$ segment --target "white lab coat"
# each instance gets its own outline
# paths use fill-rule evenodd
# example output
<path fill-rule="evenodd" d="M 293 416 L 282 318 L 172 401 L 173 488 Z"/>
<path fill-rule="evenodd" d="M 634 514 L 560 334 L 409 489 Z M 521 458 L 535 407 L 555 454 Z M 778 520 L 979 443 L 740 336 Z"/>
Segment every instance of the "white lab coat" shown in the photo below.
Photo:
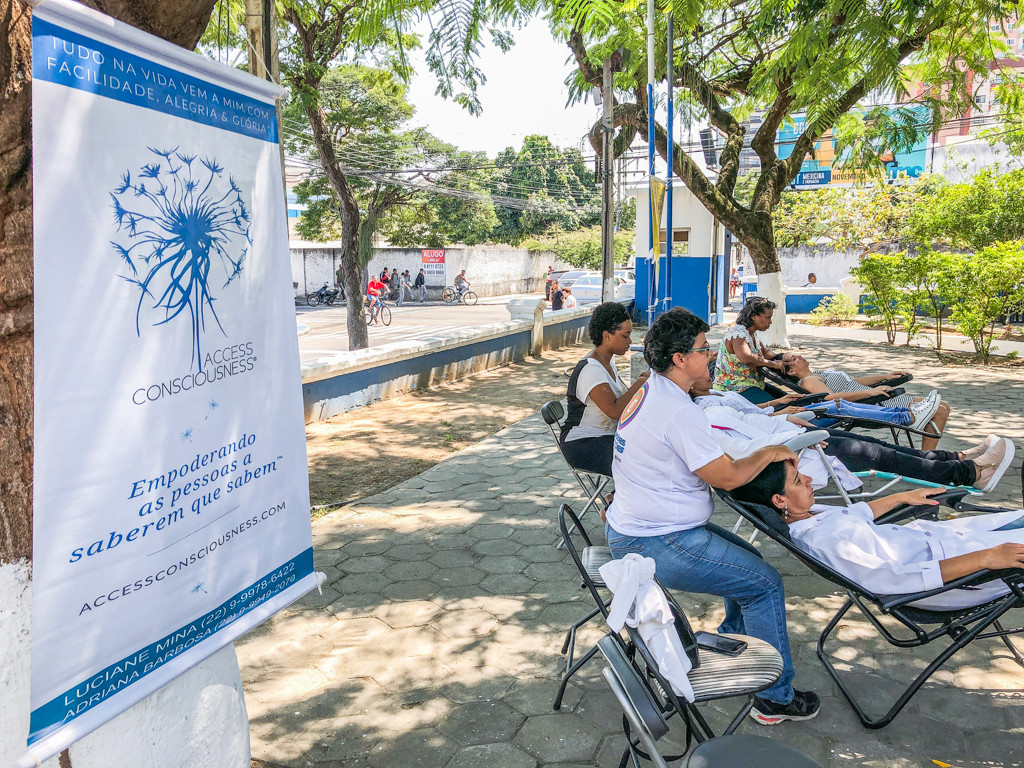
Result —
<path fill-rule="evenodd" d="M 655 573 L 655 560 L 630 552 L 620 559 L 612 560 L 600 567 L 600 574 L 613 595 L 607 621 L 613 631 L 620 632 L 625 624 L 637 629 L 652 655 L 662 675 L 668 680 L 676 694 L 693 703 L 695 696 L 687 676 L 692 665 L 682 646 L 668 602 L 660 586 L 653 581 Z"/>
<path fill-rule="evenodd" d="M 780 445 L 807 430 L 788 421 L 785 416 L 775 416 L 740 412 L 728 406 L 704 406 L 704 413 L 712 427 L 712 431 L 722 450 L 734 459 L 740 459 L 750 455 L 760 448 L 771 445 Z M 810 477 L 814 489 L 824 488 L 829 482 L 828 472 L 817 451 L 809 450 L 802 454 L 798 468 L 800 472 Z M 844 488 L 850 490 L 861 487 L 862 483 L 837 457 L 828 457 L 832 466 Z"/>
<path fill-rule="evenodd" d="M 916 520 L 903 524 L 875 524 L 872 509 L 861 501 L 847 508 L 816 505 L 811 509 L 814 517 L 792 523 L 788 529 L 796 545 L 849 579 L 876 594 L 906 594 L 940 588 L 943 583 L 939 561 L 989 548 L 1006 542 L 1024 543 L 1024 529 L 1005 531 L 993 530 L 1021 518 L 1024 510 L 988 514 L 943 521 Z M 1003 581 L 997 581 L 980 586 L 955 590 L 915 602 L 915 606 L 944 610 L 950 610 L 982 604 L 1010 591 Z"/>

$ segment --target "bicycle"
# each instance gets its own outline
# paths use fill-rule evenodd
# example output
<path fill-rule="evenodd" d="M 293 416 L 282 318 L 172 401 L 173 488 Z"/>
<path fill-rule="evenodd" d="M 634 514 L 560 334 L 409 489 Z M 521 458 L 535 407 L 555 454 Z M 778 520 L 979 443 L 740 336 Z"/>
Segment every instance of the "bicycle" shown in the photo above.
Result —
<path fill-rule="evenodd" d="M 391 311 L 385 302 L 381 300 L 379 307 L 376 307 L 376 312 L 374 305 L 367 304 L 365 309 L 366 313 L 366 321 L 367 325 L 373 324 L 375 314 L 378 321 L 385 326 L 389 326 L 391 322 Z"/>
<path fill-rule="evenodd" d="M 466 305 L 472 306 L 476 304 L 478 298 L 476 293 L 471 290 L 467 290 L 460 296 L 457 288 L 453 286 L 447 286 L 442 293 L 442 299 L 445 303 L 450 304 L 458 303 L 460 301 Z"/>

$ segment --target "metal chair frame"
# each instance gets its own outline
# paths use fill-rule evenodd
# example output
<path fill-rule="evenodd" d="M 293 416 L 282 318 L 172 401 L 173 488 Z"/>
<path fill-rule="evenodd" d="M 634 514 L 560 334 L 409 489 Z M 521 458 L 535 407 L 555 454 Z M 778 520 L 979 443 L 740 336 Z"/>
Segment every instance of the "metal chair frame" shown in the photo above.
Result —
<path fill-rule="evenodd" d="M 541 415 L 547 425 L 560 454 L 581 488 L 587 499 L 578 516 L 580 520 L 592 509 L 606 509 L 603 493 L 608 483 L 613 479 L 609 476 L 585 471 L 574 468 L 565 457 L 563 452 L 559 433 L 556 429 L 565 418 L 565 411 L 560 401 L 549 401 L 542 406 Z M 563 542 L 559 542 L 558 548 L 563 547 Z"/>
<path fill-rule="evenodd" d="M 948 583 L 940 588 L 914 594 L 882 595 L 870 592 L 798 548 L 789 536 L 788 528 L 775 512 L 760 505 L 741 502 L 719 489 L 718 494 L 729 506 L 796 557 L 814 572 L 846 591 L 847 600 L 822 631 L 817 644 L 817 655 L 864 726 L 870 729 L 883 728 L 893 720 L 927 680 L 956 653 L 976 639 L 1000 638 L 1018 663 L 1024 666 L 1024 656 L 1010 640 L 1011 636 L 1024 633 L 1024 626 L 1006 630 L 999 621 L 1010 610 L 1024 607 L 1024 570 L 993 571 L 983 570 Z M 825 643 L 852 607 L 857 607 L 884 639 L 895 647 L 906 648 L 923 646 L 942 637 L 948 637 L 951 642 L 923 671 L 918 674 L 886 712 L 880 716 L 869 715 L 857 700 L 825 651 Z M 949 611 L 918 608 L 910 604 L 919 600 L 963 587 L 976 585 L 1002 579 L 1010 590 L 1007 595 L 979 606 Z M 877 520 L 881 523 L 894 522 L 938 513 L 935 506 L 898 508 Z M 934 498 L 962 510 L 962 488 Z M 898 636 L 880 622 L 883 615 L 892 618 L 910 633 L 909 637 Z M 921 625 L 936 626 L 930 630 Z"/>

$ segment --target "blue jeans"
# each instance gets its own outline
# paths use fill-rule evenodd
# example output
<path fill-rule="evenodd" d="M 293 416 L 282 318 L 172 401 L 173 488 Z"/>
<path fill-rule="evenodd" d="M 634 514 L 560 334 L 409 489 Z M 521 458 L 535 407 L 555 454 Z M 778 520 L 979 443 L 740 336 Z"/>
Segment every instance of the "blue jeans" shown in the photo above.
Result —
<path fill-rule="evenodd" d="M 810 406 L 816 411 L 828 414 L 848 416 L 856 418 L 867 418 L 903 426 L 908 426 L 912 424 L 914 419 L 913 413 L 907 408 L 890 407 L 853 403 L 841 400 L 820 403 Z M 814 425 L 825 427 L 834 424 L 836 420 L 818 417 Z"/>
<path fill-rule="evenodd" d="M 792 683 L 794 676 L 785 612 L 785 597 L 781 577 L 775 569 L 764 561 L 753 545 L 715 524 L 709 523 L 704 526 L 661 536 L 643 537 L 623 536 L 606 524 L 607 543 L 615 559 L 631 552 L 655 559 L 657 579 L 666 587 L 674 590 L 710 594 L 723 597 L 726 611 L 725 619 L 718 628 L 718 632 L 745 634 L 768 642 L 779 651 L 783 660 L 783 671 L 779 681 L 758 696 L 782 704 L 787 704 L 794 698 Z"/>

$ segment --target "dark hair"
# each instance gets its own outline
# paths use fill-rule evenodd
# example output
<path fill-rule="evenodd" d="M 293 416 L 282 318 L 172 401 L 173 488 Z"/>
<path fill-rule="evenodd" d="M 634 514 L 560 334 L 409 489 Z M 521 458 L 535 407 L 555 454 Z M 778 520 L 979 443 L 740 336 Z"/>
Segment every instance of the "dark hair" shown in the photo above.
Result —
<path fill-rule="evenodd" d="M 603 333 L 606 331 L 613 334 L 621 328 L 624 322 L 630 319 L 630 315 L 623 304 L 616 302 L 606 302 L 599 305 L 594 309 L 588 324 L 588 334 L 595 347 L 601 344 L 603 340 Z"/>
<path fill-rule="evenodd" d="M 644 357 L 649 366 L 658 373 L 662 373 L 670 367 L 674 353 L 688 353 L 693 350 L 695 341 L 698 335 L 709 330 L 707 323 L 684 308 L 676 307 L 661 315 L 655 320 L 644 339 Z"/>
<path fill-rule="evenodd" d="M 812 272 L 808 274 L 808 280 L 810 280 L 812 278 L 816 278 L 816 274 L 813 272 Z"/>
<path fill-rule="evenodd" d="M 732 494 L 738 500 L 750 503 L 761 504 L 781 513 L 780 509 L 773 504 L 771 500 L 775 494 L 785 494 L 786 480 L 786 462 L 778 461 L 769 464 L 756 476 L 746 484 L 733 489 Z"/>
<path fill-rule="evenodd" d="M 749 328 L 753 323 L 753 318 L 766 312 L 774 311 L 777 305 L 773 302 L 761 296 L 750 296 L 736 318 L 736 324 Z"/>

